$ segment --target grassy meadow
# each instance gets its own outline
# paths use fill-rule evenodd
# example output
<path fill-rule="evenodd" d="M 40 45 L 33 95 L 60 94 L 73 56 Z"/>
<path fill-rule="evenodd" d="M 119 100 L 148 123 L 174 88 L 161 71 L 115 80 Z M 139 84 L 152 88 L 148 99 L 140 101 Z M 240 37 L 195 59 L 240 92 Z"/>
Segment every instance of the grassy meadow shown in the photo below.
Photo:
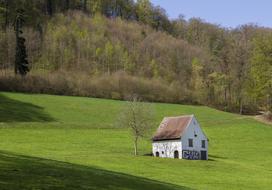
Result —
<path fill-rule="evenodd" d="M 32 189 L 59 189 L 140 190 L 144 189 L 173 190 L 202 189 L 206 190 L 231 189 L 255 189 L 270 190 L 272 186 L 272 126 L 260 123 L 249 117 L 227 113 L 203 106 L 195 106 L 154 103 L 156 121 L 158 125 L 164 116 L 172 116 L 186 114 L 195 114 L 203 129 L 209 138 L 209 161 L 193 161 L 155 158 L 146 155 L 151 152 L 151 142 L 143 139 L 140 144 L 140 157 L 133 156 L 133 144 L 127 130 L 116 127 L 116 119 L 124 102 L 111 100 L 88 98 L 43 95 L 32 95 L 1 92 L 0 97 L 0 190 Z"/>

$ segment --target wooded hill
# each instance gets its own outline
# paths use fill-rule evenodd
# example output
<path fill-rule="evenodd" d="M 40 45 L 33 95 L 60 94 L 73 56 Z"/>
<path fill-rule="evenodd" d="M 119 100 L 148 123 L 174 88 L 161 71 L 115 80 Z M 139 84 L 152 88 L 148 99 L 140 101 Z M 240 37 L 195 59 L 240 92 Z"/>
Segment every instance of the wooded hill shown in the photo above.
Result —
<path fill-rule="evenodd" d="M 254 113 L 261 109 L 266 110 L 272 110 L 272 34 L 271 29 L 259 27 L 254 25 L 244 25 L 233 29 L 229 29 L 194 18 L 185 20 L 182 16 L 175 20 L 169 20 L 163 8 L 153 6 L 148 0 L 140 0 L 136 3 L 132 0 L 73 0 L 0 0 L 0 22 L 2 26 L 0 33 L 0 65 L 1 71 L 0 90 L 74 95 L 100 97 L 118 99 L 124 99 L 132 94 L 137 94 L 145 100 L 151 101 L 202 104 L 216 107 L 223 110 L 244 113 Z M 13 71 L 15 59 L 16 42 L 13 30 L 13 24 L 19 9 L 24 11 L 23 15 L 25 20 L 23 31 L 31 71 L 27 76 L 22 78 L 14 76 Z"/>

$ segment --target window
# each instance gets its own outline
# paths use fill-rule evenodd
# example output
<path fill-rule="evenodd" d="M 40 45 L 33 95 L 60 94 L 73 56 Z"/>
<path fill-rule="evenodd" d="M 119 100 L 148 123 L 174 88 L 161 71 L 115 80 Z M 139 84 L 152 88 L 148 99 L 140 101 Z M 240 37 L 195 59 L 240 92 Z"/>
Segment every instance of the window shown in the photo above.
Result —
<path fill-rule="evenodd" d="M 162 154 L 164 154 L 164 151 L 162 151 Z"/>
<path fill-rule="evenodd" d="M 193 139 L 188 139 L 188 141 L 189 147 L 193 147 Z"/>
<path fill-rule="evenodd" d="M 205 145 L 205 140 L 202 140 L 202 148 L 203 148 L 207 147 L 205 146 L 206 144 Z"/>
<path fill-rule="evenodd" d="M 195 131 L 194 132 L 194 137 L 197 137 L 197 135 Z"/>

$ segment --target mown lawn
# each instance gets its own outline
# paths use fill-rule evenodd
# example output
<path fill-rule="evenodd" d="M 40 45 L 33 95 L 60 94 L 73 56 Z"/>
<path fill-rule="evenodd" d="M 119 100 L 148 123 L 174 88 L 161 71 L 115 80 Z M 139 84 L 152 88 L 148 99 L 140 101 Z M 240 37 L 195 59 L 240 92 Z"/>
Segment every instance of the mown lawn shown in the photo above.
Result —
<path fill-rule="evenodd" d="M 0 189 L 6 190 L 29 189 L 110 189 L 114 190 L 123 189 L 202 189 L 214 190 L 221 189 L 271 189 L 272 185 L 272 127 L 258 122 L 250 118 L 223 112 L 201 106 L 188 106 L 169 104 L 154 104 L 156 115 L 156 120 L 158 124 L 164 116 L 169 116 L 187 114 L 195 114 L 209 138 L 209 161 L 191 161 L 155 158 L 144 155 L 151 152 L 151 142 L 142 140 L 140 147 L 141 156 L 133 157 L 133 146 L 127 130 L 117 128 L 115 124 L 117 115 L 124 103 L 120 101 L 73 97 L 41 95 L 30 95 L 11 93 L 0 93 Z"/>

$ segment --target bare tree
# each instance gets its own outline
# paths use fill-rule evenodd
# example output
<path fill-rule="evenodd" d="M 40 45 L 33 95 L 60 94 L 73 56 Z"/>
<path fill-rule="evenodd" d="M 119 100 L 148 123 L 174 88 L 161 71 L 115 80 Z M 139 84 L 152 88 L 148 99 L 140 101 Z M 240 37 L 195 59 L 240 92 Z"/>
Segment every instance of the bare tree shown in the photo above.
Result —
<path fill-rule="evenodd" d="M 153 118 L 153 113 L 152 108 L 150 104 L 139 101 L 139 99 L 134 97 L 132 100 L 126 102 L 122 111 L 118 119 L 118 127 L 128 128 L 130 131 L 133 139 L 134 145 L 134 153 L 136 157 L 138 154 L 138 142 L 140 138 L 150 137 L 149 136 L 154 125 Z"/>

